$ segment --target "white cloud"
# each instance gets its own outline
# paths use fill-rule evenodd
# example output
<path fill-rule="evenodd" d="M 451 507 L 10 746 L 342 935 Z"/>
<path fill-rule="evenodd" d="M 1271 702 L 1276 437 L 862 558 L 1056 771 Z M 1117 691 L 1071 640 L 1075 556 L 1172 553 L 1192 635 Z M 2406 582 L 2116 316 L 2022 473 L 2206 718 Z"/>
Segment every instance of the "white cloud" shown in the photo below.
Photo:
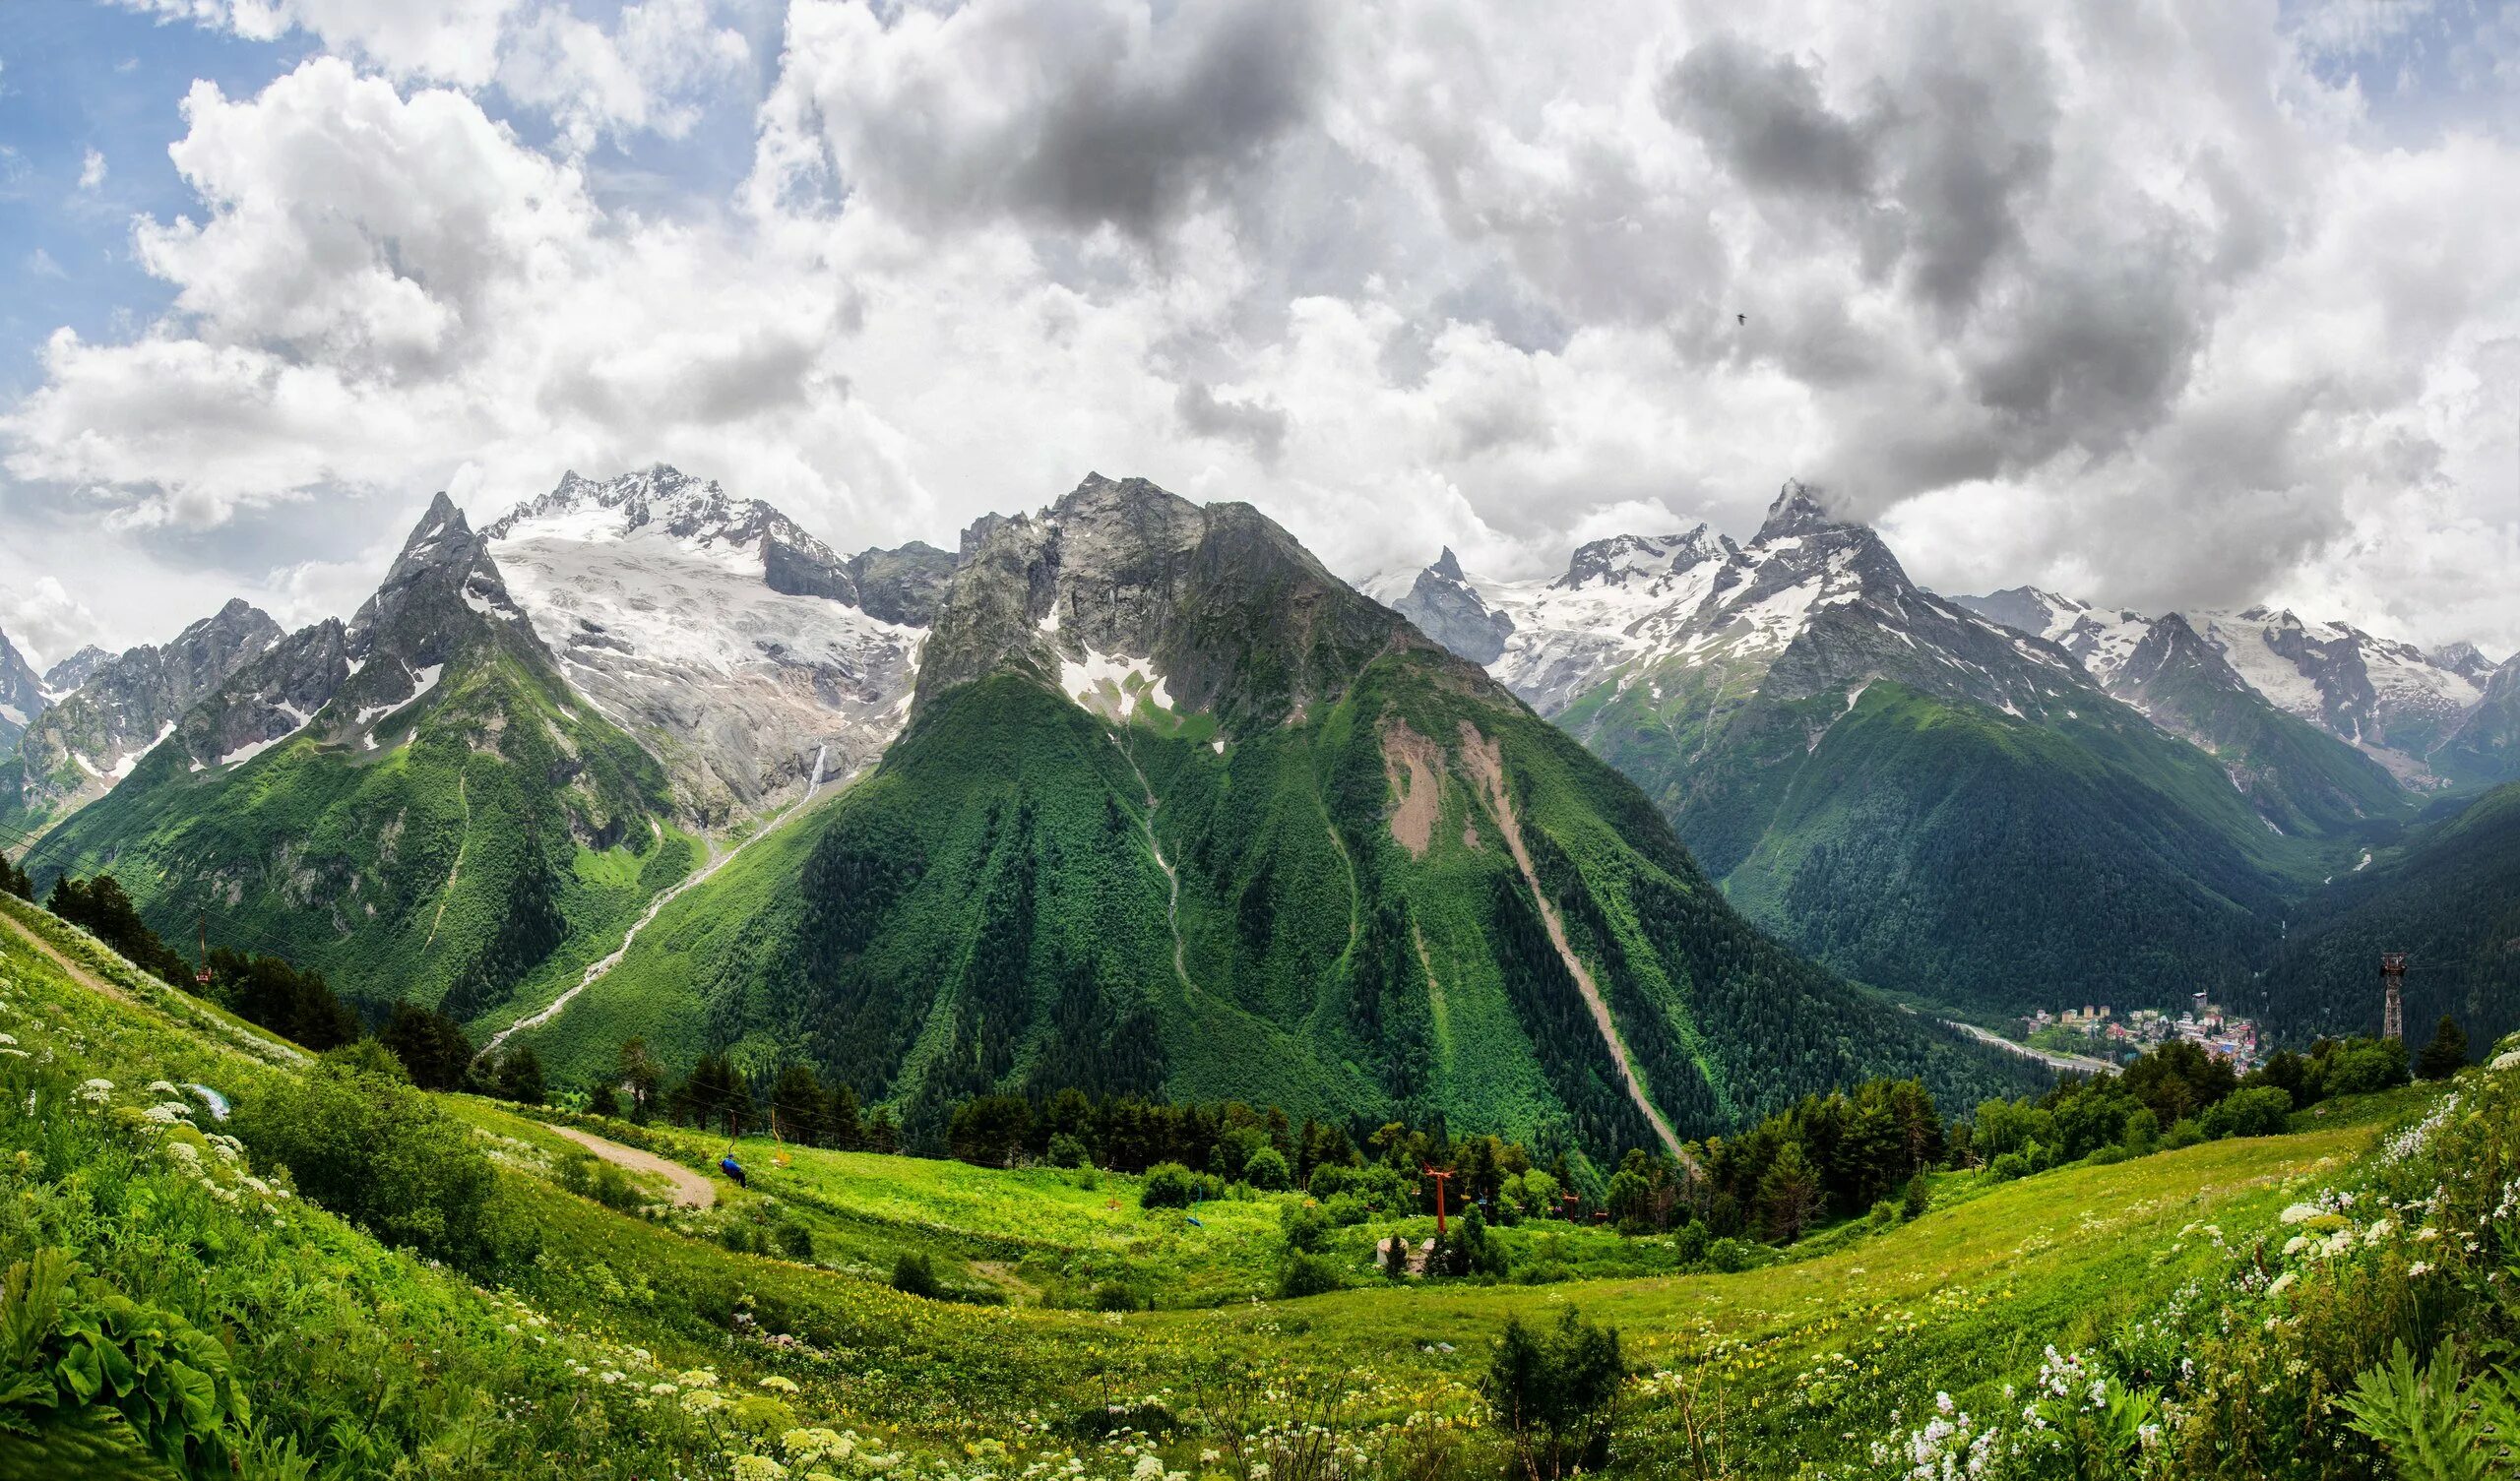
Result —
<path fill-rule="evenodd" d="M 78 182 L 81 191 L 94 191 L 101 186 L 107 176 L 107 165 L 104 155 L 97 150 L 92 148 L 85 151 Z"/>
<path fill-rule="evenodd" d="M 72 652 L 97 628 L 95 618 L 87 606 L 72 596 L 57 576 L 11 573 L 13 578 L 0 587 L 0 633 L 5 633 L 38 673 Z"/>
<path fill-rule="evenodd" d="M 602 137 L 652 131 L 672 138 L 688 130 L 707 91 L 740 77 L 751 56 L 741 32 L 715 24 L 711 0 L 640 0 L 619 6 L 609 31 L 580 16 L 563 0 L 126 0 L 117 1 L 130 8 L 224 30 L 252 39 L 277 40 L 295 31 L 310 35 L 329 51 L 402 82 L 445 85 L 475 92 L 496 86 L 516 102 L 552 119 L 569 145 L 582 154 Z"/>
<path fill-rule="evenodd" d="M 1920 576 L 1958 589 L 2034 579 L 2147 607 L 2282 595 L 2417 638 L 2520 647 L 2513 404 L 2520 369 L 2520 151 L 2488 126 L 2394 139 L 2319 58 L 2370 49 L 2378 19 L 2342 10 L 2284 29 L 2254 10 L 1980 4 L 1593 7 L 1582 26 L 1428 0 L 1322 7 L 1234 0 L 980 0 L 949 9 L 794 0 L 750 179 L 731 209 L 666 224 L 596 199 L 579 162 L 597 140 L 675 133 L 746 54 L 699 0 L 647 0 L 602 29 L 560 8 L 443 3 L 426 25 L 306 0 L 156 0 L 250 34 L 298 27 L 353 60 L 311 60 L 250 98 L 196 87 L 173 154 L 202 211 L 138 228 L 140 261 L 176 289 L 174 311 L 130 340 L 51 339 L 41 384 L 1 424 L 12 474 L 87 488 L 128 527 L 211 525 L 246 506 L 359 488 L 414 500 L 457 475 L 484 511 L 556 479 L 666 459 L 789 507 L 844 545 L 943 538 L 976 513 L 1044 502 L 1090 467 L 1263 505 L 1351 573 L 1425 559 L 1440 542 L 1500 575 L 1544 570 L 1579 537 L 1708 515 L 1739 532 L 1788 473 L 1820 475 L 1849 510 L 1879 518 Z M 559 141 L 536 150 L 484 110 L 501 96 L 551 119 Z"/>

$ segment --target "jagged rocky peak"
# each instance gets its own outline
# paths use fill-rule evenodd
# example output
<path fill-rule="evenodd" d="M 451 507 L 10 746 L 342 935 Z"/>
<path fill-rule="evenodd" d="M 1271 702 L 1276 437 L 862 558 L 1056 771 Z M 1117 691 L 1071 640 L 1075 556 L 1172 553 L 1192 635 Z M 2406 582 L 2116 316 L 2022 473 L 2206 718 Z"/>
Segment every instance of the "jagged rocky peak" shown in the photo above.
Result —
<path fill-rule="evenodd" d="M 2488 682 L 2498 666 L 2495 661 L 2488 657 L 2471 642 L 2457 641 L 2428 651 L 2425 656 L 2435 666 L 2480 684 Z"/>
<path fill-rule="evenodd" d="M 514 623 L 531 639 L 531 630 L 513 599 L 489 548 L 489 536 L 473 530 L 463 513 L 444 492 L 438 493 L 422 515 L 379 588 L 359 609 L 346 628 L 349 657 L 362 663 L 380 647 L 412 664 L 444 662 L 455 637 L 469 628 L 458 615 L 462 611 Z"/>
<path fill-rule="evenodd" d="M 95 645 L 89 645 L 52 665 L 43 675 L 43 685 L 55 701 L 65 698 L 83 685 L 103 665 L 113 658 L 113 654 Z"/>
<path fill-rule="evenodd" d="M 1372 656 L 1391 644 L 1419 642 L 1408 625 L 1332 575 L 1287 531 L 1246 503 L 1195 504 L 1141 478 L 1113 479 L 1096 473 L 1036 515 L 978 521 L 963 537 L 966 559 L 939 612 L 920 664 L 916 705 L 924 707 L 965 684 L 999 673 L 1028 674 L 1115 718 L 1131 714 L 1140 699 L 1170 710 L 1215 712 L 1230 731 L 1295 720 L 1339 694 Z"/>
<path fill-rule="evenodd" d="M 25 739 L 28 803 L 57 812 L 77 808 L 129 775 L 143 758 L 234 674 L 254 664 L 284 640 L 284 632 L 269 615 L 241 599 L 230 599 L 215 615 L 194 622 L 162 646 L 139 646 L 93 665 L 78 688 L 50 709 Z"/>
<path fill-rule="evenodd" d="M 1624 534 L 1587 543 L 1573 552 L 1567 572 L 1552 585 L 1570 590 L 1601 585 L 1624 585 L 1640 578 L 1648 582 L 1684 573 L 1710 560 L 1726 559 L 1738 553 L 1738 546 L 1702 524 L 1685 532 L 1662 536 Z"/>
<path fill-rule="evenodd" d="M 1515 627 L 1509 614 L 1491 609 L 1478 587 L 1465 575 L 1454 551 L 1445 545 L 1436 562 L 1418 573 L 1410 588 L 1391 602 L 1392 607 L 1410 619 L 1419 631 L 1459 655 L 1483 665 L 1496 661 Z"/>
<path fill-rule="evenodd" d="M 1789 535 L 1805 534 L 1851 524 L 1833 516 L 1820 493 L 1797 479 L 1789 478 L 1783 484 L 1768 510 L 1756 539 L 1765 542 Z"/>
<path fill-rule="evenodd" d="M 2087 604 L 2054 592 L 2025 585 L 1978 595 L 1958 595 L 1952 599 L 1970 610 L 2021 632 L 2036 636 L 2056 637 L 2061 626 L 2069 627 L 2074 617 L 2090 609 Z"/>

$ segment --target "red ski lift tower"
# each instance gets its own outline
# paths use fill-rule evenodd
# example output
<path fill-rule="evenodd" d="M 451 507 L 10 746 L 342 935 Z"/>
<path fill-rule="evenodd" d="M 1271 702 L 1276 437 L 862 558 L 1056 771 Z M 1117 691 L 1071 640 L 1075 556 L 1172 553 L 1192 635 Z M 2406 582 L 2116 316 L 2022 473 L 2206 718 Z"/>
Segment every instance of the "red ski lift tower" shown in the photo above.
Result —
<path fill-rule="evenodd" d="M 1438 1170 L 1428 1165 L 1421 1165 L 1421 1175 L 1434 1180 L 1436 1188 L 1438 1234 L 1441 1238 L 1447 1230 L 1446 1211 L 1446 1191 L 1449 1181 L 1456 1175 L 1452 1169 Z"/>
<path fill-rule="evenodd" d="M 2394 1041 L 2403 1041 L 2402 984 L 2409 953 L 2401 952 L 2382 952 L 2381 956 L 2381 971 L 2384 987 L 2382 1037 Z"/>

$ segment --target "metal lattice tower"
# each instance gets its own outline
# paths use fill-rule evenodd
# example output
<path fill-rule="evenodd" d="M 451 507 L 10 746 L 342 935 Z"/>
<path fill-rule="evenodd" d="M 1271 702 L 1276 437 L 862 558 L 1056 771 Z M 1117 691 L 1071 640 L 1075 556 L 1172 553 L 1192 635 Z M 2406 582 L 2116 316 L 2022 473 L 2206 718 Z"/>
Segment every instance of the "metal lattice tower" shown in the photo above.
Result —
<path fill-rule="evenodd" d="M 2381 956 L 2381 972 L 2384 984 L 2383 1038 L 2395 1041 L 2403 1041 L 2402 985 L 2408 954 L 2403 952 L 2383 952 Z"/>

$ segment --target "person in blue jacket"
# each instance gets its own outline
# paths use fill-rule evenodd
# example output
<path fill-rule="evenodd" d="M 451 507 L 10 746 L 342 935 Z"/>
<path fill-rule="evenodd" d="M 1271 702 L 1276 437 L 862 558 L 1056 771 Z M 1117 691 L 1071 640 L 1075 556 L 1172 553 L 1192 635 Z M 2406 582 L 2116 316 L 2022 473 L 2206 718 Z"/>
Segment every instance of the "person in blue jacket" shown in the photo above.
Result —
<path fill-rule="evenodd" d="M 735 1182 L 740 1189 L 748 1187 L 745 1171 L 730 1153 L 722 1157 L 720 1164 L 722 1171 Z"/>

